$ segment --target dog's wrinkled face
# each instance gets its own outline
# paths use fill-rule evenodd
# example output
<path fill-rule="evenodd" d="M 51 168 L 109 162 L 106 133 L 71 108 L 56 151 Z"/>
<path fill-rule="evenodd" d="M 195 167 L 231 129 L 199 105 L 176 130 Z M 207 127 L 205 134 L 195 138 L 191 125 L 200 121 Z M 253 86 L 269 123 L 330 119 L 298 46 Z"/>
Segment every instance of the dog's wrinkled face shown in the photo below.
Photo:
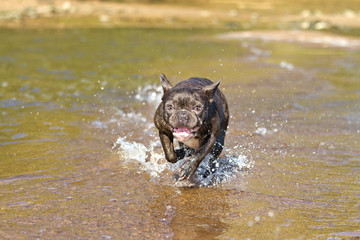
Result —
<path fill-rule="evenodd" d="M 206 111 L 208 104 L 208 99 L 205 93 L 199 89 L 195 90 L 187 88 L 182 88 L 178 89 L 174 89 L 173 91 L 170 90 L 165 93 L 163 98 L 164 108 L 164 119 L 170 126 L 174 136 L 181 142 L 183 142 L 193 137 L 202 125 L 207 113 Z"/>

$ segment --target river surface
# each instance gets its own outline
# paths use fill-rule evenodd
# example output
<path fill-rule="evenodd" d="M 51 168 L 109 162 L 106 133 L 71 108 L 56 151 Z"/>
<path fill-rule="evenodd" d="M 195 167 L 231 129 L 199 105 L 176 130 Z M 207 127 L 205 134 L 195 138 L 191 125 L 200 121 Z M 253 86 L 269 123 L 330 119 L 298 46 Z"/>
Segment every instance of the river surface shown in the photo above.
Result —
<path fill-rule="evenodd" d="M 274 42 L 248 39 L 238 40 L 220 39 L 218 31 L 208 30 L 104 29 L 94 30 L 32 30 L 20 31 L 2 29 L 0 35 L 0 239 L 291 239 L 359 239 L 360 233 L 360 51 L 352 48 L 330 48 L 286 42 Z M 222 79 L 220 87 L 227 97 L 231 115 L 229 129 L 217 171 L 207 179 L 200 179 L 200 186 L 188 187 L 179 185 L 173 177 L 177 167 L 167 163 L 164 158 L 157 133 L 152 121 L 154 111 L 161 98 L 162 90 L 158 83 L 160 73 L 165 73 L 172 83 L 195 76 L 209 78 L 215 81 Z"/>

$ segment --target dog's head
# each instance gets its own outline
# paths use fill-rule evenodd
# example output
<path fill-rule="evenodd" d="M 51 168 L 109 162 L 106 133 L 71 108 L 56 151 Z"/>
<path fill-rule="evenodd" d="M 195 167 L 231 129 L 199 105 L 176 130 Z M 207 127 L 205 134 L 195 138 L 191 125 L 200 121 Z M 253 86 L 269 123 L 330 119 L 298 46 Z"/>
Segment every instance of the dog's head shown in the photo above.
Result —
<path fill-rule="evenodd" d="M 180 87 L 173 87 L 166 77 L 163 73 L 160 78 L 164 93 L 162 100 L 164 109 L 164 115 L 163 116 L 165 121 L 170 127 L 174 137 L 175 137 L 181 142 L 185 141 L 194 136 L 204 123 L 208 117 L 208 111 L 214 94 L 221 81 L 205 86 L 201 86 L 189 83 Z"/>

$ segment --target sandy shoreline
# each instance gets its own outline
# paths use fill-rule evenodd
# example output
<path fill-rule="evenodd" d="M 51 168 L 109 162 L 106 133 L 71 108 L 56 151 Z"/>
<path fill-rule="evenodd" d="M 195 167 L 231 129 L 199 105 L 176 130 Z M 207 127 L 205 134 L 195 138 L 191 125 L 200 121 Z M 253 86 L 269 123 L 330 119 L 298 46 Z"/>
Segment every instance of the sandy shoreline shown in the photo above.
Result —
<path fill-rule="evenodd" d="M 153 4 L 125 3 L 104 2 L 96 1 L 79 1 L 55 0 L 48 2 L 33 0 L 12 0 L 12 3 L 0 1 L 0 26 L 11 27 L 38 27 L 37 22 L 50 18 L 57 19 L 62 18 L 71 20 L 65 21 L 66 25 L 60 19 L 58 25 L 55 20 L 50 23 L 45 20 L 43 25 L 56 28 L 69 27 L 77 27 L 81 21 L 85 24 L 91 27 L 95 25 L 101 26 L 104 25 L 110 26 L 137 25 L 171 26 L 184 25 L 212 26 L 217 24 L 219 19 L 224 20 L 231 20 L 232 16 L 229 15 L 228 11 L 213 9 L 204 9 L 200 7 L 183 6 L 175 5 Z"/>
<path fill-rule="evenodd" d="M 360 49 L 360 38 L 337 35 L 319 31 L 334 28 L 351 28 L 356 29 L 360 28 L 360 14 L 349 10 L 339 14 L 313 14 L 309 11 L 302 11 L 297 15 L 255 15 L 249 11 L 238 12 L 239 9 L 232 8 L 228 6 L 218 7 L 202 5 L 190 6 L 162 4 L 116 3 L 115 2 L 60 0 L 45 1 L 41 0 L 14 0 L 10 1 L 0 1 L 0 27 L 22 29 L 41 29 L 45 28 L 58 29 L 86 27 L 84 28 L 121 27 L 155 27 L 178 28 L 214 28 L 232 30 L 238 30 L 217 36 L 221 40 L 236 40 L 253 39 L 258 40 L 291 42 L 315 45 L 321 47 L 332 47 Z M 264 30 L 244 31 L 248 29 L 261 29 L 262 25 Z M 292 26 L 284 30 L 279 26 Z M 279 25 L 269 25 L 269 22 L 274 22 Z M 294 25 L 297 30 L 293 31 Z"/>
<path fill-rule="evenodd" d="M 255 27 L 273 27 L 290 26 L 305 30 L 320 30 L 335 27 L 360 28 L 360 12 L 350 10 L 342 11 L 338 13 L 326 14 L 319 11 L 299 10 L 298 14 L 288 13 L 290 14 L 277 13 L 276 4 L 270 4 L 254 3 L 250 5 L 230 5 L 227 1 L 221 2 L 214 0 L 209 0 L 209 4 L 198 5 L 152 4 L 106 2 L 100 1 L 52 0 L 47 1 L 41 0 L 12 0 L 10 1 L 0 1 L 0 27 L 21 28 L 67 28 L 83 26 L 94 27 L 109 26 L 138 26 L 171 27 L 201 27 L 249 29 Z M 264 10 L 264 6 L 266 6 L 266 12 L 260 12 Z"/>

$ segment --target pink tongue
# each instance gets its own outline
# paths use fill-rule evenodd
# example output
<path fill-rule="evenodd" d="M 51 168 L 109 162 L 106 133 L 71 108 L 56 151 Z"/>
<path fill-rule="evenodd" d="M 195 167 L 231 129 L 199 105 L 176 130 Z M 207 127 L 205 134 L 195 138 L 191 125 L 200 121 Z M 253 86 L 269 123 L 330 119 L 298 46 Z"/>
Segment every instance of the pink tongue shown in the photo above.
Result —
<path fill-rule="evenodd" d="M 174 130 L 176 131 L 173 132 L 180 133 L 190 133 L 191 132 L 190 129 L 183 127 L 179 128 Z"/>
<path fill-rule="evenodd" d="M 183 127 L 177 129 L 175 129 L 173 133 L 174 136 L 180 141 L 182 141 L 188 139 L 192 134 L 191 135 L 191 130 L 187 128 Z"/>

